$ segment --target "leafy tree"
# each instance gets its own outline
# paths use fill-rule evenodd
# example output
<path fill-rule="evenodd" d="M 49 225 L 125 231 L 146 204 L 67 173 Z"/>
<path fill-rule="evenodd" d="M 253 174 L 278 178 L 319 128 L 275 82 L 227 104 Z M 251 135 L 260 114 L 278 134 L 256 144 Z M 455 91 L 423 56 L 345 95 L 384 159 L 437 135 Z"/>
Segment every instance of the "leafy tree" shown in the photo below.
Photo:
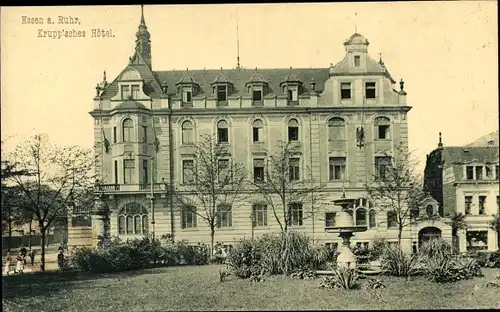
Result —
<path fill-rule="evenodd" d="M 246 173 L 242 165 L 234 161 L 226 145 L 220 144 L 210 135 L 202 135 L 200 141 L 194 145 L 195 155 L 191 168 L 185 168 L 182 184 L 175 186 L 172 194 L 177 205 L 181 210 L 183 215 L 194 214 L 204 220 L 210 228 L 211 238 L 211 252 L 213 255 L 215 232 L 217 227 L 222 226 L 221 222 L 224 216 L 229 216 L 223 221 L 232 222 L 232 206 L 236 198 L 241 196 L 241 192 L 244 188 L 246 177 Z"/>
<path fill-rule="evenodd" d="M 45 247 L 47 231 L 64 211 L 69 204 L 82 198 L 93 186 L 95 178 L 93 151 L 74 146 L 60 147 L 52 144 L 42 135 L 34 135 L 17 147 L 11 158 L 17 169 L 27 173 L 27 175 L 18 175 L 9 177 L 8 180 L 18 187 L 22 195 L 23 209 L 32 214 L 38 224 L 41 235 L 41 270 L 45 269 Z"/>
<path fill-rule="evenodd" d="M 412 154 L 407 148 L 403 146 L 395 147 L 393 155 L 385 154 L 385 162 L 383 165 L 379 165 L 373 177 L 366 184 L 366 191 L 375 208 L 383 212 L 387 215 L 388 226 L 393 226 L 397 227 L 398 233 L 398 242 L 400 245 L 403 230 L 418 221 L 425 219 L 433 219 L 439 216 L 426 216 L 418 213 L 420 203 L 429 195 L 424 190 L 421 177 L 416 174 L 415 170 L 417 163 Z"/>
<path fill-rule="evenodd" d="M 293 145 L 288 142 L 279 142 L 275 148 L 276 152 L 267 156 L 265 163 L 263 175 L 259 176 L 257 172 L 254 172 L 253 185 L 266 204 L 271 207 L 274 216 L 282 232 L 287 232 L 289 227 L 295 223 L 299 223 L 313 215 L 317 207 L 307 211 L 302 208 L 305 202 L 313 203 L 322 199 L 324 193 L 320 191 L 325 185 L 320 183 L 313 183 L 311 176 L 310 168 L 301 164 L 297 153 Z M 294 217 L 294 208 L 297 208 L 296 212 Z"/>

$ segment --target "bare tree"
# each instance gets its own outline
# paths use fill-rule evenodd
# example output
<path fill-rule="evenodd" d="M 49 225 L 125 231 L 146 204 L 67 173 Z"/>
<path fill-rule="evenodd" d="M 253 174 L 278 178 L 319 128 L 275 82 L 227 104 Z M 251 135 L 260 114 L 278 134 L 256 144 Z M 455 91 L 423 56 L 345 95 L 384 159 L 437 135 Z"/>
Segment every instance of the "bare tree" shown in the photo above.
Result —
<path fill-rule="evenodd" d="M 293 145 L 288 142 L 278 142 L 275 153 L 267 156 L 261 173 L 254 171 L 254 178 L 252 183 L 267 205 L 271 207 L 274 216 L 282 232 L 287 232 L 290 225 L 303 222 L 302 220 L 306 219 L 314 215 L 316 208 L 305 211 L 303 208 L 303 204 L 308 201 L 312 203 L 321 199 L 324 193 L 321 191 L 325 184 L 320 183 L 313 183 L 311 176 L 311 171 L 309 167 L 300 163 L 300 158 Z"/>
<path fill-rule="evenodd" d="M 55 219 L 61 216 L 69 204 L 79 201 L 93 186 L 95 179 L 93 151 L 74 146 L 66 147 L 60 147 L 50 144 L 47 138 L 42 135 L 35 135 L 19 145 L 13 154 L 12 158 L 18 169 L 27 172 L 27 175 L 10 177 L 9 180 L 20 189 L 23 203 L 22 207 L 32 214 L 38 223 L 41 235 L 41 270 L 45 270 L 45 248 L 46 236 Z"/>
<path fill-rule="evenodd" d="M 398 233 L 398 243 L 400 244 L 403 230 L 418 221 L 424 219 L 433 219 L 439 217 L 435 215 L 428 216 L 419 212 L 419 206 L 427 196 L 427 192 L 423 188 L 422 178 L 415 171 L 417 162 L 414 158 L 412 153 L 404 146 L 395 147 L 393 156 L 386 154 L 376 166 L 375 175 L 365 185 L 368 196 L 377 210 L 385 212 L 387 216 L 388 227 L 392 224 L 397 227 Z"/>
<path fill-rule="evenodd" d="M 228 149 L 227 145 L 218 143 L 211 135 L 202 135 L 200 141 L 194 145 L 195 153 L 193 163 L 187 163 L 183 170 L 183 179 L 182 184 L 174 187 L 172 195 L 177 205 L 181 210 L 183 215 L 194 214 L 204 220 L 210 228 L 211 240 L 211 252 L 213 256 L 214 241 L 216 228 L 224 225 L 220 222 L 232 223 L 232 213 L 231 208 L 236 198 L 242 198 L 241 192 L 244 188 L 246 181 L 246 172 L 241 164 L 235 162 Z"/>

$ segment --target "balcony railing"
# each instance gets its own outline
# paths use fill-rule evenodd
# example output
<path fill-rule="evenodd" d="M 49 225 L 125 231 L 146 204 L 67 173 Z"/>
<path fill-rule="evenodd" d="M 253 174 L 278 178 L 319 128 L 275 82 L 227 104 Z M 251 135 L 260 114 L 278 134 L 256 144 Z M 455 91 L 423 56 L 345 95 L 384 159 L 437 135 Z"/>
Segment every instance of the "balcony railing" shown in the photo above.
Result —
<path fill-rule="evenodd" d="M 108 193 L 129 192 L 150 192 L 152 184 L 148 183 L 149 184 L 105 184 L 96 186 L 96 192 Z M 165 190 L 165 184 L 161 183 L 153 183 L 153 191 L 164 192 Z"/>

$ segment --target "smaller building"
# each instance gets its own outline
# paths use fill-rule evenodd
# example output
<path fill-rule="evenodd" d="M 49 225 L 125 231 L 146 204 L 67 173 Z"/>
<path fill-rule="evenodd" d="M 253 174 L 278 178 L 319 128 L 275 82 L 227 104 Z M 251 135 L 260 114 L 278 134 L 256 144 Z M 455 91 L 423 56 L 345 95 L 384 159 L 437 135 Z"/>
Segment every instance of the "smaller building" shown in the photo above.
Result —
<path fill-rule="evenodd" d="M 446 218 L 451 218 L 456 214 L 463 213 L 466 217 L 467 229 L 457 231 L 460 252 L 480 250 L 489 251 L 494 251 L 498 249 L 497 233 L 490 225 L 495 215 L 500 215 L 500 204 L 499 187 L 500 175 L 498 139 L 483 140 L 484 137 L 475 142 L 463 147 L 444 147 L 440 133 L 438 148 L 427 155 L 426 166 L 424 174 L 424 185 L 439 205 L 439 213 Z"/>

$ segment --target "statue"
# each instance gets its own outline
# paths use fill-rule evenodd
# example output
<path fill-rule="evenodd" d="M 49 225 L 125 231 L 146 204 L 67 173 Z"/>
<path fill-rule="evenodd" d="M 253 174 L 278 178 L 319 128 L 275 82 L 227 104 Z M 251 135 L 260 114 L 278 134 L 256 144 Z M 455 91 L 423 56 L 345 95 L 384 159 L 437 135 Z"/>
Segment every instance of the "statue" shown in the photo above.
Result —
<path fill-rule="evenodd" d="M 159 150 L 160 141 L 159 140 L 156 136 L 155 139 L 154 143 L 156 152 L 160 151 Z"/>
<path fill-rule="evenodd" d="M 364 146 L 364 130 L 362 126 L 361 126 L 356 129 L 356 134 L 357 146 L 360 148 Z"/>

